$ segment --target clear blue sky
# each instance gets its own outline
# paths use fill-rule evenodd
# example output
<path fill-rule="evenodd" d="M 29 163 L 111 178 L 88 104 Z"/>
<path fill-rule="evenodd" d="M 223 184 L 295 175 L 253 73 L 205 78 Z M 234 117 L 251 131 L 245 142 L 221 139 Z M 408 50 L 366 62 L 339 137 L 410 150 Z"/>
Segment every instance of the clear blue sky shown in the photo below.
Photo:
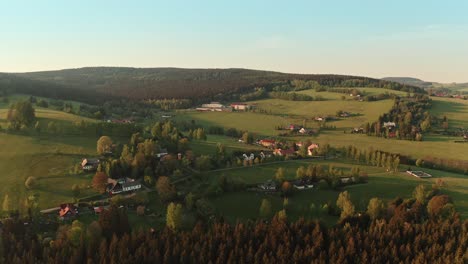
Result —
<path fill-rule="evenodd" d="M 412 76 L 431 81 L 452 82 L 468 82 L 468 1 L 433 0 L 343 1 L 275 1 L 169 0 L 161 1 L 115 0 L 43 1 L 0 0 L 0 71 L 7 72 L 35 71 L 90 66 L 106 66 L 219 68 L 236 67 L 304 73 L 325 73 L 348 74 L 376 77 L 397 76 Z"/>

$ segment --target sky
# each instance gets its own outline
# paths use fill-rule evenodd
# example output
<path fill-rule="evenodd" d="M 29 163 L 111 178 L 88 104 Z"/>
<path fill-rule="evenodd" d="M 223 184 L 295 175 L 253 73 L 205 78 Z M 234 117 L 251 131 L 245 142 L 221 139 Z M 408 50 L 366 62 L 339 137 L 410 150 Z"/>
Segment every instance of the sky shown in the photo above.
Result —
<path fill-rule="evenodd" d="M 404 0 L 329 0 L 289 1 L 238 0 L 234 1 L 176 0 L 167 1 L 111 0 L 49 1 L 0 0 L 0 72 L 23 72 L 95 66 L 214 68 L 245 68 L 297 73 L 332 73 L 374 77 L 405 76 L 420 78 L 427 81 L 450 82 L 468 82 L 468 1 L 462 0 Z"/>

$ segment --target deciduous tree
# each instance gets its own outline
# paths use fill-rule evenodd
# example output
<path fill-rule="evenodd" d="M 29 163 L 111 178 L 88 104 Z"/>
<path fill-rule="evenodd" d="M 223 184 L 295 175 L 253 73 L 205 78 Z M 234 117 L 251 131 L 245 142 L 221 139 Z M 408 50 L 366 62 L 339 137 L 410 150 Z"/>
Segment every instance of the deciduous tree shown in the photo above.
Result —
<path fill-rule="evenodd" d="M 100 193 L 104 193 L 106 191 L 106 187 L 108 182 L 108 176 L 103 172 L 96 172 L 96 173 L 93 178 L 92 183 L 93 188 Z"/>
<path fill-rule="evenodd" d="M 270 201 L 266 199 L 263 199 L 261 203 L 260 210 L 259 208 L 260 216 L 263 218 L 268 218 L 271 214 L 272 210 L 272 206 Z"/>
<path fill-rule="evenodd" d="M 176 190 L 175 188 L 170 182 L 169 178 L 165 176 L 160 176 L 162 177 L 159 177 L 156 184 L 156 188 L 160 198 L 162 201 L 166 202 L 170 201 L 175 198 L 176 194 Z"/>
<path fill-rule="evenodd" d="M 182 224 L 182 205 L 180 204 L 172 203 L 172 202 L 168 205 L 167 209 L 166 222 L 166 226 L 173 230 L 177 230 L 181 228 Z"/>
<path fill-rule="evenodd" d="M 112 142 L 111 138 L 107 136 L 102 136 L 98 139 L 97 144 L 97 153 L 101 155 L 111 150 Z"/>

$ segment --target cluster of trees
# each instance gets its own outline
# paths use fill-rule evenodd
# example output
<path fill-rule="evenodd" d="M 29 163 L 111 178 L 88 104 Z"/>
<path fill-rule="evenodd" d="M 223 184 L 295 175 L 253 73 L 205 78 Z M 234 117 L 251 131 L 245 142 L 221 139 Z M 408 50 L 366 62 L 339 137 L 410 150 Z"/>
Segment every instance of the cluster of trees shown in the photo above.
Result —
<path fill-rule="evenodd" d="M 31 127 L 34 123 L 36 119 L 35 114 L 35 110 L 32 105 L 30 101 L 27 100 L 23 101 L 19 101 L 11 105 L 7 113 L 8 129 L 18 130 L 21 128 L 26 128 Z"/>
<path fill-rule="evenodd" d="M 104 136 L 100 137 L 97 143 L 97 150 L 98 154 L 103 154 L 110 153 L 110 156 L 101 163 L 95 178 L 102 173 L 111 178 L 115 179 L 123 177 L 130 177 L 136 179 L 142 178 L 151 183 L 154 179 L 155 175 L 170 175 L 177 169 L 182 166 L 188 166 L 192 155 L 186 155 L 189 148 L 189 139 L 179 132 L 172 122 L 156 122 L 153 126 L 147 133 L 141 133 L 139 132 L 132 134 L 128 143 L 123 145 L 114 145 L 109 136 Z M 180 152 L 185 154 L 184 159 L 180 160 L 173 155 L 169 155 L 165 156 L 163 161 L 157 155 L 162 148 L 169 150 L 167 151 L 170 153 Z M 104 192 L 101 188 L 99 192 Z"/>
<path fill-rule="evenodd" d="M 206 140 L 207 138 L 206 134 L 203 128 L 198 128 L 194 130 L 189 130 L 188 135 L 189 138 L 192 139 L 202 140 Z"/>
<path fill-rule="evenodd" d="M 386 93 L 382 93 L 375 95 L 368 95 L 361 98 L 365 101 L 377 101 L 389 99 L 393 99 L 397 98 L 397 95 L 388 93 L 389 92 L 384 92 Z"/>
<path fill-rule="evenodd" d="M 452 171 L 458 173 L 468 174 L 468 162 L 467 160 L 463 160 L 449 159 L 430 156 L 425 156 L 424 158 L 416 160 L 415 163 L 417 166 L 422 167 L 433 169 L 445 170 L 446 171 Z"/>
<path fill-rule="evenodd" d="M 240 95 L 239 98 L 242 101 L 248 101 L 260 99 L 267 97 L 268 94 L 265 88 L 263 87 L 256 87 L 255 86 L 254 91 L 246 93 Z"/>
<path fill-rule="evenodd" d="M 146 100 L 146 102 L 159 108 L 166 111 L 168 110 L 183 109 L 189 108 L 194 105 L 193 104 L 192 100 L 188 99 L 177 99 L 171 98 L 173 99 L 152 99 Z"/>
<path fill-rule="evenodd" d="M 284 100 L 297 101 L 313 101 L 314 99 L 312 96 L 304 94 L 301 94 L 293 92 L 272 92 L 268 95 L 272 98 L 280 99 Z"/>
<path fill-rule="evenodd" d="M 388 171 L 398 172 L 398 168 L 400 164 L 400 156 L 398 155 L 370 148 L 368 150 L 364 150 L 358 149 L 356 146 L 350 145 L 347 147 L 343 147 L 341 151 L 342 151 L 347 159 L 352 160 L 359 163 L 364 163 L 368 165 L 372 165 L 373 166 L 386 168 L 387 172 Z"/>
<path fill-rule="evenodd" d="M 366 125 L 366 133 L 369 135 L 389 137 L 394 137 L 398 139 L 422 140 L 422 133 L 431 129 L 432 121 L 432 117 L 428 111 L 431 106 L 431 101 L 429 97 L 424 95 L 417 94 L 411 98 L 396 98 L 393 106 L 391 110 L 382 116 L 375 122 Z M 394 127 L 388 126 L 384 128 L 384 122 L 394 122 L 396 126 Z"/>

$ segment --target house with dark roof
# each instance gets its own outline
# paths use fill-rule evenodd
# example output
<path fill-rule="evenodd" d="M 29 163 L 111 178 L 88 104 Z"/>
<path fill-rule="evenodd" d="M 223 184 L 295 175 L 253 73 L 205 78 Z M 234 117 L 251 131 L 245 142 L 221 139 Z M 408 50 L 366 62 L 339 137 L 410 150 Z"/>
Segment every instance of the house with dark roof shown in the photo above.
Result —
<path fill-rule="evenodd" d="M 120 178 L 116 180 L 112 179 L 108 179 L 107 192 L 112 195 L 129 192 L 136 191 L 142 188 L 142 185 L 140 181 L 127 178 Z"/>
<path fill-rule="evenodd" d="M 83 158 L 81 165 L 83 170 L 86 171 L 92 171 L 97 170 L 98 167 L 100 163 L 100 161 L 99 159 L 91 158 L 85 158 L 84 160 Z"/>
<path fill-rule="evenodd" d="M 275 182 L 271 180 L 269 180 L 266 182 L 258 185 L 258 188 L 265 191 L 275 191 L 277 190 L 277 186 Z"/>
<path fill-rule="evenodd" d="M 168 153 L 167 149 L 160 149 L 160 150 L 156 155 L 156 157 L 160 158 L 166 155 L 168 155 Z"/>
<path fill-rule="evenodd" d="M 315 187 L 310 179 L 299 179 L 293 182 L 293 187 L 299 190 L 308 189 Z"/>

